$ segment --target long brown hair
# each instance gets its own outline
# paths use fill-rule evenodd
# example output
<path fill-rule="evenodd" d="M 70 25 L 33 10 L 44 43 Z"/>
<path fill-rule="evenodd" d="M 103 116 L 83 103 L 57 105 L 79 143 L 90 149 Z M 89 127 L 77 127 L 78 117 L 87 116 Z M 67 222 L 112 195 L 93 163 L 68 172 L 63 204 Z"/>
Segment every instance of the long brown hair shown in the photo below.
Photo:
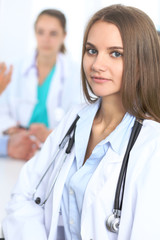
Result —
<path fill-rule="evenodd" d="M 160 46 L 156 29 L 151 19 L 142 11 L 136 8 L 117 4 L 102 9 L 93 15 L 86 28 L 83 41 L 82 58 L 81 69 L 83 89 L 86 98 L 91 104 L 98 98 L 93 98 L 90 93 L 90 87 L 88 84 L 83 68 L 83 59 L 86 49 L 86 44 L 89 32 L 94 23 L 100 20 L 106 22 L 116 25 L 120 32 L 123 44 L 124 52 L 124 67 L 122 79 L 122 88 L 121 86 L 122 102 L 126 111 L 138 118 L 145 119 L 153 119 L 160 122 Z"/>
<path fill-rule="evenodd" d="M 58 19 L 65 34 L 66 32 L 66 20 L 65 16 L 61 11 L 54 9 L 47 9 L 43 10 L 43 11 L 38 14 L 40 15 L 38 15 L 34 25 L 35 30 L 36 28 L 36 26 L 38 21 L 41 16 L 46 15 L 53 17 Z M 66 52 L 66 48 L 64 44 L 62 44 L 60 51 L 60 52 L 64 53 Z"/>

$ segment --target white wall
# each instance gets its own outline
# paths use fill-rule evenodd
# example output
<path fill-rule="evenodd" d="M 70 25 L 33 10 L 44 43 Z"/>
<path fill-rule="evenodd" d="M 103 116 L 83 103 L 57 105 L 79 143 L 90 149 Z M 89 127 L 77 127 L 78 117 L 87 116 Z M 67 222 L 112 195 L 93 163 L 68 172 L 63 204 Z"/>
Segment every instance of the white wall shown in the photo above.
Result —
<path fill-rule="evenodd" d="M 0 7 L 0 61 L 5 60 L 11 60 L 22 54 L 24 54 L 27 52 L 26 45 L 28 44 L 29 38 L 28 31 L 29 33 L 30 23 L 30 4 L 31 0 L 22 0 L 24 1 L 18 0 L 1 0 Z"/>
<path fill-rule="evenodd" d="M 160 1 L 158 0 L 145 0 L 147 1 L 139 0 L 120 0 L 122 1 L 114 0 L 101 0 L 102 5 L 105 6 L 107 1 L 107 3 L 108 5 L 120 3 L 125 5 L 132 6 L 139 8 L 148 14 L 154 22 L 158 29 L 158 25 L 160 25 Z"/>
<path fill-rule="evenodd" d="M 64 12 L 66 16 L 67 20 L 67 26 L 68 34 L 66 40 L 66 45 L 69 53 L 76 61 L 80 62 L 82 41 L 83 36 L 84 28 L 90 16 L 96 11 L 105 6 L 117 3 L 121 3 L 127 5 L 131 5 L 139 8 L 145 11 L 152 19 L 158 28 L 160 29 L 160 5 L 159 0 L 146 1 L 146 2 L 138 0 L 120 0 L 122 1 L 111 0 L 54 0 L 0 0 L 0 61 L 4 60 L 8 62 L 12 62 L 15 58 L 19 58 L 34 50 L 35 46 L 35 41 L 34 36 L 33 25 L 37 15 L 42 10 L 46 8 L 56 8 Z"/>

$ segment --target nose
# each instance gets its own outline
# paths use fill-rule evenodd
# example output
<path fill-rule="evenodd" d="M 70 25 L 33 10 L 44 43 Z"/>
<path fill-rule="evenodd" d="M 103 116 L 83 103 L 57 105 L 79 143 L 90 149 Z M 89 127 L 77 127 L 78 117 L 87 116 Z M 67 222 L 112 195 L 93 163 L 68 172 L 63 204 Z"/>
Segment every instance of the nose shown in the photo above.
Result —
<path fill-rule="evenodd" d="M 49 42 L 50 38 L 50 36 L 46 34 L 44 37 L 44 42 Z"/>
<path fill-rule="evenodd" d="M 95 58 L 92 65 L 92 70 L 97 72 L 100 71 L 106 71 L 108 69 L 108 65 L 107 56 L 103 54 L 98 54 Z"/>

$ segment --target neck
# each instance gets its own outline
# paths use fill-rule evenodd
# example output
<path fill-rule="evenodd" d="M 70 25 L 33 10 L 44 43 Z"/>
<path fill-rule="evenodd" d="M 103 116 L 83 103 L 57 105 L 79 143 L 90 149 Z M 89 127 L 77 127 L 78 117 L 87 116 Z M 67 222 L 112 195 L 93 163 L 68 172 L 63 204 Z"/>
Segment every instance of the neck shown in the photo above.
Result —
<path fill-rule="evenodd" d="M 55 64 L 56 62 L 56 56 L 51 55 L 47 56 L 45 54 L 45 56 L 39 53 L 38 53 L 36 61 L 36 63 L 38 71 L 38 82 L 40 86 L 44 81 L 51 70 Z"/>
<path fill-rule="evenodd" d="M 44 67 L 51 68 L 55 65 L 56 61 L 56 56 L 50 55 L 51 56 L 46 56 L 45 54 L 45 56 L 39 53 L 38 53 L 36 61 L 38 69 L 39 68 Z"/>
<path fill-rule="evenodd" d="M 121 99 L 119 96 L 116 97 L 110 96 L 106 98 L 102 98 L 102 102 L 98 112 L 97 113 L 95 120 L 97 122 L 102 124 L 104 128 L 113 127 L 113 128 L 117 126 L 120 123 L 124 116 L 126 111 L 125 110 L 122 104 Z"/>

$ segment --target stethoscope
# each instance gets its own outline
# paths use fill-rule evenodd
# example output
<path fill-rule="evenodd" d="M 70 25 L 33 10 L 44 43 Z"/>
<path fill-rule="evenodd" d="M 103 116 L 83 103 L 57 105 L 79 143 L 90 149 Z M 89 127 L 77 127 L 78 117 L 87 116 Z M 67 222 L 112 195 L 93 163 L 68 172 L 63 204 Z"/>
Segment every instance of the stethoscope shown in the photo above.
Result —
<path fill-rule="evenodd" d="M 76 124 L 80 117 L 78 116 L 77 116 L 59 145 L 57 152 L 54 154 L 53 159 L 43 174 L 35 188 L 32 198 L 35 202 L 37 204 L 43 207 L 51 194 L 58 177 L 63 165 L 64 164 L 68 154 L 70 154 L 73 146 L 74 145 L 75 137 Z M 118 233 L 121 215 L 122 206 L 124 191 L 125 183 L 127 168 L 129 157 L 130 152 L 138 136 L 142 126 L 142 121 L 136 119 L 130 136 L 126 151 L 123 160 L 119 176 L 115 195 L 113 212 L 108 218 L 106 222 L 106 226 L 109 231 L 116 233 Z M 36 193 L 39 189 L 40 185 L 50 169 L 58 156 L 62 150 L 66 145 L 68 141 L 68 144 L 65 150 L 65 153 L 61 162 L 59 169 L 57 170 L 53 180 L 53 182 L 47 195 L 43 201 L 42 202 L 40 197 L 35 197 Z"/>
<path fill-rule="evenodd" d="M 130 152 L 138 136 L 142 126 L 142 120 L 138 120 L 136 119 L 131 133 L 127 147 L 123 160 L 119 176 L 117 185 L 116 190 L 114 201 L 114 205 L 113 212 L 108 218 L 106 222 L 106 226 L 108 230 L 114 233 L 118 233 L 119 229 L 121 215 L 123 199 L 125 184 L 125 182 L 129 157 Z"/>
<path fill-rule="evenodd" d="M 76 126 L 77 122 L 80 117 L 78 115 L 71 125 L 66 134 L 59 145 L 57 151 L 53 157 L 53 159 L 47 168 L 37 184 L 33 193 L 32 199 L 34 199 L 35 203 L 43 207 L 47 201 L 49 197 L 50 196 L 56 182 L 62 167 L 65 162 L 66 159 L 68 154 L 70 154 L 73 146 L 74 145 L 75 135 Z M 58 156 L 62 150 L 63 150 L 67 143 L 68 141 L 68 144 L 66 148 L 65 153 L 61 162 L 61 164 L 54 177 L 53 182 L 49 191 L 48 192 L 48 193 L 46 197 L 42 202 L 40 197 L 36 197 L 36 200 L 35 197 L 36 193 L 38 190 L 40 186 L 40 185 L 50 169 Z"/>

